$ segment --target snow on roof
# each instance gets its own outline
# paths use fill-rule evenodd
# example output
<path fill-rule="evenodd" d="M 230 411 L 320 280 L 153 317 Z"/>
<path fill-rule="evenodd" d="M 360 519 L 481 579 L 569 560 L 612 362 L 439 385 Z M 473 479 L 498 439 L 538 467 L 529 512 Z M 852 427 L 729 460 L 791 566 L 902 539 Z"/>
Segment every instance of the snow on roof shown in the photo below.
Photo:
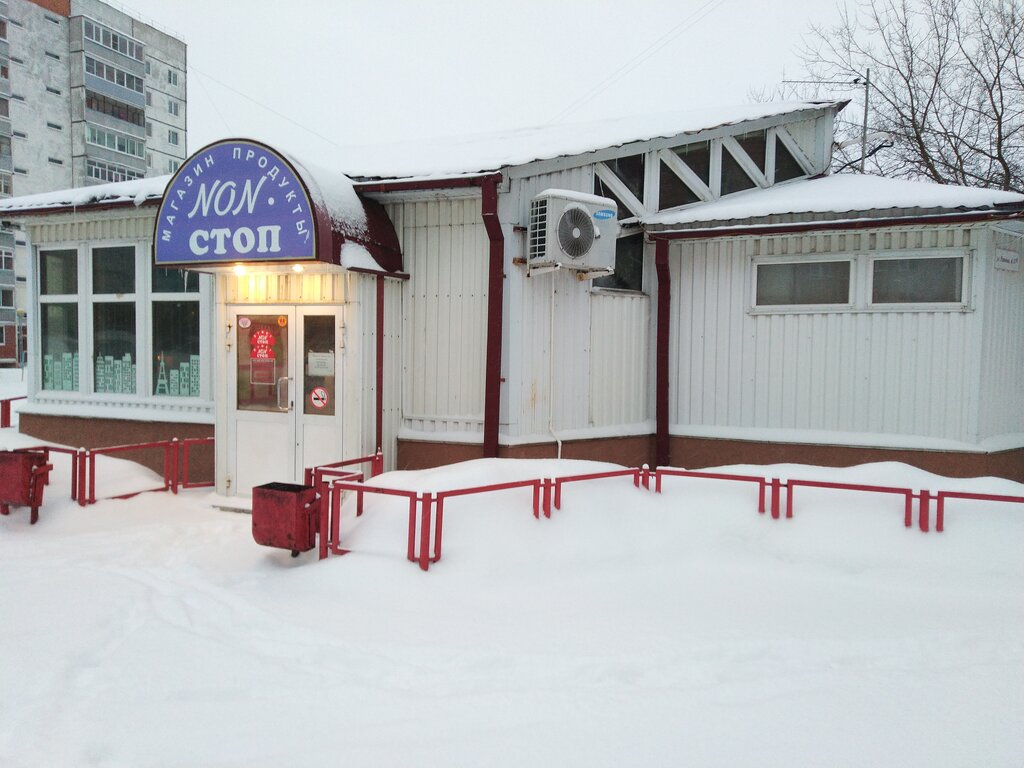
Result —
<path fill-rule="evenodd" d="M 340 172 L 326 169 L 317 165 L 298 158 L 290 152 L 281 151 L 282 155 L 294 165 L 309 191 L 314 203 L 320 202 L 326 210 L 331 219 L 336 231 L 348 236 L 365 234 L 367 227 L 367 218 L 363 203 L 353 187 L 352 180 Z"/>
<path fill-rule="evenodd" d="M 148 201 L 158 202 L 162 197 L 172 177 L 164 175 L 156 177 L 75 188 L 24 196 L 0 199 L 0 214 L 73 208 L 95 205 L 132 204 L 139 206 Z M 352 181 L 341 172 L 328 170 L 298 158 L 292 153 L 276 149 L 294 165 L 316 203 L 321 202 L 341 234 L 352 235 L 366 233 L 367 221 L 363 205 L 352 185 Z"/>
<path fill-rule="evenodd" d="M 0 213 L 11 212 L 19 212 L 57 208 L 74 208 L 92 205 L 103 205 L 129 203 L 139 206 L 146 202 L 160 199 L 171 177 L 166 175 L 156 177 L 88 186 L 9 198 L 0 199 Z"/>
<path fill-rule="evenodd" d="M 676 136 L 773 116 L 840 107 L 845 101 L 824 102 L 774 102 L 647 115 L 639 115 L 584 124 L 567 124 L 519 129 L 484 135 L 450 137 L 403 142 L 389 145 L 348 147 L 342 149 L 338 161 L 349 176 L 364 178 L 422 177 L 437 178 L 460 174 L 495 170 L 508 166 L 516 166 L 535 161 L 586 153 L 639 141 Z"/>
<path fill-rule="evenodd" d="M 353 269 L 377 273 L 386 273 L 365 247 L 359 243 L 346 241 L 341 245 L 340 254 L 340 264 L 343 268 L 351 270 Z"/>
<path fill-rule="evenodd" d="M 671 226 L 703 222 L 748 219 L 785 214 L 812 213 L 841 213 L 900 208 L 979 210 L 1007 204 L 1024 204 L 1024 195 L 1003 191 L 855 174 L 840 174 L 813 179 L 792 182 L 765 189 L 758 189 L 730 195 L 713 202 L 696 204 L 683 209 L 655 214 L 642 218 L 642 224 Z"/>

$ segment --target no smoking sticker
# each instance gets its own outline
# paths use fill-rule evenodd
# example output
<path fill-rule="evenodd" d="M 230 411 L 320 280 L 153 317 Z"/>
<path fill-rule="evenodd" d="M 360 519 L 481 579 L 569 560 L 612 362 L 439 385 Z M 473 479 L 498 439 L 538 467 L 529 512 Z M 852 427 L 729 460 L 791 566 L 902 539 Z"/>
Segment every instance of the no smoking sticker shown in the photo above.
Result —
<path fill-rule="evenodd" d="M 329 396 L 327 390 L 323 387 L 314 387 L 310 394 L 310 401 L 313 407 L 319 409 L 325 408 L 328 404 L 329 400 Z"/>

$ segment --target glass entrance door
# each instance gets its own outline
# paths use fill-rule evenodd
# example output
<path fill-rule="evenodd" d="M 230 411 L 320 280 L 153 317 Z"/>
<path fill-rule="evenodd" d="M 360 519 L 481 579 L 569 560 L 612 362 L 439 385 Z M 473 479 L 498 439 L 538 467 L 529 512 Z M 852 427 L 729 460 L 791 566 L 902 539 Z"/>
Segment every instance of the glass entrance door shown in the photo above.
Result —
<path fill-rule="evenodd" d="M 232 308 L 229 313 L 232 339 L 228 369 L 228 471 L 232 478 L 231 493 L 248 497 L 253 486 L 269 482 L 301 482 L 304 468 L 341 459 L 340 410 L 339 406 L 340 340 L 337 311 L 333 308 L 260 305 Z"/>
<path fill-rule="evenodd" d="M 294 307 L 259 306 L 233 309 L 230 318 L 232 341 L 228 370 L 228 389 L 229 473 L 231 477 L 231 493 L 248 497 L 253 486 L 273 481 L 294 482 L 295 428 L 294 402 L 295 374 L 292 350 L 295 346 Z"/>

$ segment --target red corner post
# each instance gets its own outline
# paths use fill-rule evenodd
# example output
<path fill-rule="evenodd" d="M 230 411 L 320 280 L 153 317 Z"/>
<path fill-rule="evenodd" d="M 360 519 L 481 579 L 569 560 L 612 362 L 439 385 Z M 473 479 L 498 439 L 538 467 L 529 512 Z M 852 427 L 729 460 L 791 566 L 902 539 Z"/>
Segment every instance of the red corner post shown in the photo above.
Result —
<path fill-rule="evenodd" d="M 498 215 L 498 184 L 501 178 L 492 176 L 481 180 L 482 200 L 482 217 L 489 240 L 489 263 L 485 384 L 483 457 L 492 458 L 497 456 L 500 409 L 501 377 L 504 258 L 504 239 Z"/>
<path fill-rule="evenodd" d="M 656 445 L 655 462 L 657 468 L 670 465 L 669 419 L 670 299 L 671 288 L 669 264 L 668 260 L 669 242 L 658 238 L 655 242 L 655 261 L 657 277 L 656 378 Z"/>
<path fill-rule="evenodd" d="M 383 449 L 383 415 L 384 357 L 385 302 L 385 285 L 383 275 L 378 275 L 376 279 L 376 405 L 376 420 L 375 424 L 376 444 L 378 453 Z"/>

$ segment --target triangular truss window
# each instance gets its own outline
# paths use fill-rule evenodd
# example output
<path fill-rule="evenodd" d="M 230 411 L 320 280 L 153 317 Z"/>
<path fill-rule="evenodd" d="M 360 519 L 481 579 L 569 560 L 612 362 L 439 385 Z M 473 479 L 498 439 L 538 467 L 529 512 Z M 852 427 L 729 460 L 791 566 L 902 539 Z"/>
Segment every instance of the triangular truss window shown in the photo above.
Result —
<path fill-rule="evenodd" d="M 766 131 L 758 131 L 739 135 L 734 138 L 737 142 L 763 174 L 766 169 Z"/>
<path fill-rule="evenodd" d="M 775 167 L 774 180 L 776 183 L 808 175 L 806 172 L 780 139 L 776 136 L 775 145 Z"/>
<path fill-rule="evenodd" d="M 635 215 L 599 176 L 594 174 L 594 186 L 593 193 L 598 196 L 609 198 L 615 201 L 618 212 L 617 219 L 624 219 L 632 217 Z"/>
<path fill-rule="evenodd" d="M 659 211 L 698 202 L 702 199 L 678 176 L 664 163 L 660 163 L 659 190 Z"/>
<path fill-rule="evenodd" d="M 639 201 L 644 202 L 644 185 L 645 165 L 643 153 L 631 156 L 618 158 L 605 161 L 605 165 Z"/>
<path fill-rule="evenodd" d="M 742 168 L 727 148 L 723 146 L 721 154 L 721 195 L 723 196 L 753 188 L 757 185 Z"/>
<path fill-rule="evenodd" d="M 710 186 L 710 143 L 705 141 L 674 148 L 673 152 L 697 175 L 706 186 Z"/>

